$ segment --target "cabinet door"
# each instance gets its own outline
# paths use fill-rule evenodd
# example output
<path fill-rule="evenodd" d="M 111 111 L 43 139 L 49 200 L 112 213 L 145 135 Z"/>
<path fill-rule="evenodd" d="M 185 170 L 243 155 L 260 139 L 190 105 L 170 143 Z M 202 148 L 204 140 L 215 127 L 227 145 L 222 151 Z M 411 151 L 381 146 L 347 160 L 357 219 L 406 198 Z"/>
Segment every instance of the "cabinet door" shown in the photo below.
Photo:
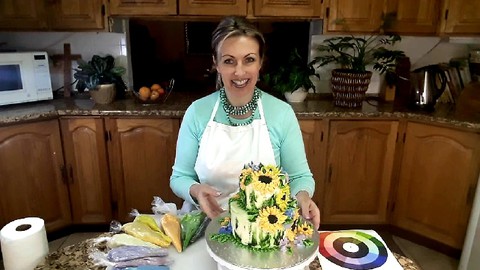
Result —
<path fill-rule="evenodd" d="M 395 148 L 398 126 L 398 122 L 394 121 L 332 121 L 330 125 L 328 148 L 328 163 L 325 197 L 322 215 L 323 223 L 380 223 L 387 223 L 387 206 L 392 174 Z"/>
<path fill-rule="evenodd" d="M 104 29 L 104 8 L 102 0 L 57 0 L 49 7 L 49 25 L 51 30 L 85 30 Z"/>
<path fill-rule="evenodd" d="M 440 1 L 434 0 L 389 0 L 387 3 L 387 13 L 394 12 L 396 13 L 396 20 L 392 28 L 388 29 L 400 34 L 435 34 L 437 30 L 440 10 Z"/>
<path fill-rule="evenodd" d="M 408 123 L 407 128 L 396 199 L 393 222 L 397 226 L 415 232 L 441 242 L 455 248 L 461 249 L 468 221 L 480 168 L 480 135 L 417 123 Z"/>
<path fill-rule="evenodd" d="M 47 24 L 45 8 L 43 1 L 19 0 L 2 0 L 0 3 L 0 29 L 13 30 L 11 29 L 20 30 L 36 30 L 47 29 Z"/>
<path fill-rule="evenodd" d="M 179 15 L 220 15 L 224 16 L 228 15 L 232 15 L 247 16 L 247 0 L 218 0 L 214 1 L 210 0 L 180 0 L 179 3 Z"/>
<path fill-rule="evenodd" d="M 480 1 L 476 0 L 446 0 L 445 5 L 443 27 L 443 32 L 450 34 L 474 34 L 478 35 L 480 32 Z"/>
<path fill-rule="evenodd" d="M 315 193 L 313 199 L 316 204 L 320 207 L 322 203 L 323 197 L 323 183 L 325 172 L 324 174 L 326 148 L 324 145 L 324 141 L 323 120 L 299 120 L 299 122 L 302 133 L 308 164 L 315 180 L 316 184 L 315 189 Z"/>
<path fill-rule="evenodd" d="M 277 16 L 300 17 L 319 17 L 321 14 L 321 1 L 315 0 L 307 0 L 303 1 L 291 0 L 254 0 L 254 16 Z"/>
<path fill-rule="evenodd" d="M 44 219 L 47 231 L 53 231 L 71 225 L 70 208 L 67 184 L 62 175 L 64 163 L 58 120 L 10 126 L 0 128 L 0 188 L 1 192 L 0 201 L 0 227 L 13 220 L 30 216 L 36 216 Z"/>
<path fill-rule="evenodd" d="M 325 13 L 324 27 L 324 31 L 329 32 L 375 32 L 380 28 L 383 10 L 384 0 L 365 0 L 361 1 L 355 0 L 330 0 Z"/>
<path fill-rule="evenodd" d="M 182 200 L 175 196 L 169 186 L 169 182 L 175 157 L 176 144 L 180 119 L 109 119 L 108 126 L 112 133 L 112 141 L 109 149 L 111 166 L 111 174 L 113 182 L 113 196 L 118 205 L 117 218 L 122 221 L 132 220 L 128 215 L 132 208 L 138 209 L 140 213 L 152 213 L 151 204 L 154 196 L 158 196 L 166 202 L 175 202 L 180 208 Z"/>
<path fill-rule="evenodd" d="M 177 15 L 177 1 L 175 0 L 117 0 L 110 0 L 110 15 Z"/>
<path fill-rule="evenodd" d="M 112 218 L 109 175 L 106 149 L 104 124 L 102 119 L 87 118 L 85 119 L 80 118 L 78 119 L 62 119 L 61 122 L 67 173 L 72 207 L 73 222 L 77 224 L 108 224 Z"/>

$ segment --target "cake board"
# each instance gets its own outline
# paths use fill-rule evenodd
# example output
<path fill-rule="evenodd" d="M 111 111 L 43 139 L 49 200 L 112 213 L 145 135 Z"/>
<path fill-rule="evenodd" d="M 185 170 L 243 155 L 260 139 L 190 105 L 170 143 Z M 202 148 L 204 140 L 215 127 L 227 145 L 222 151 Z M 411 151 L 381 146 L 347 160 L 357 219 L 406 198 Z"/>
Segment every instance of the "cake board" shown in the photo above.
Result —
<path fill-rule="evenodd" d="M 319 235 L 315 230 L 312 237 L 313 245 L 308 247 L 294 247 L 291 253 L 279 250 L 267 252 L 253 252 L 243 247 L 238 246 L 231 242 L 222 243 L 211 239 L 211 235 L 219 233 L 220 225 L 219 220 L 225 216 L 224 215 L 211 221 L 206 230 L 205 235 L 207 246 L 207 250 L 209 254 L 217 263 L 217 270 L 277 270 L 303 270 L 314 260 L 318 253 Z"/>

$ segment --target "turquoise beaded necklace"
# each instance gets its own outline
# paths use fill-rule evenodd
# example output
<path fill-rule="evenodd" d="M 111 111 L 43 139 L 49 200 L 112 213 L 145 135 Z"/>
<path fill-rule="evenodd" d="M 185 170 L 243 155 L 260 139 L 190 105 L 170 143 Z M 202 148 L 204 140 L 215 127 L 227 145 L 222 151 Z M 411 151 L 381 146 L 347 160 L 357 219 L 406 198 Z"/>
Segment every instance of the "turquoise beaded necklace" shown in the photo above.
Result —
<path fill-rule="evenodd" d="M 259 104 L 257 102 L 260 97 L 261 93 L 259 89 L 255 87 L 252 99 L 248 103 L 242 106 L 234 106 L 229 102 L 224 88 L 220 89 L 220 100 L 225 111 L 227 115 L 227 119 L 230 125 L 235 126 L 241 126 L 248 125 L 252 123 L 254 118 L 254 113 Z M 236 123 L 231 120 L 230 115 L 243 115 L 249 112 L 250 110 L 252 113 L 246 121 L 242 123 Z"/>

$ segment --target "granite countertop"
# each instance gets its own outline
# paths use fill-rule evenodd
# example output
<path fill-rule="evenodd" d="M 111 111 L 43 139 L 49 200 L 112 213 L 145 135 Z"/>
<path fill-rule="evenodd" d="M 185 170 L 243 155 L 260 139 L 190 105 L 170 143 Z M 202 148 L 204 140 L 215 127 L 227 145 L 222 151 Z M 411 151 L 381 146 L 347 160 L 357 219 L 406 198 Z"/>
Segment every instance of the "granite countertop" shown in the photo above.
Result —
<path fill-rule="evenodd" d="M 5 106 L 0 107 L 0 126 L 18 123 L 48 119 L 53 119 L 64 116 L 106 116 L 117 117 L 122 116 L 180 118 L 184 115 L 185 111 L 191 102 L 207 94 L 199 92 L 173 92 L 165 103 L 147 105 L 138 103 L 132 96 L 122 100 L 117 100 L 107 105 L 96 104 L 85 94 L 68 98 L 61 98 L 48 101 Z M 435 111 L 431 112 L 412 110 L 389 103 L 380 101 L 374 98 L 367 98 L 362 107 L 353 109 L 337 107 L 332 104 L 332 97 L 323 95 L 314 94 L 309 96 L 305 102 L 291 104 L 296 114 L 299 119 L 344 118 L 371 118 L 394 119 L 407 119 L 438 123 L 480 131 L 480 113 L 478 108 L 459 103 L 456 106 L 452 104 L 437 104 Z M 475 89 L 480 93 L 480 86 Z"/>
<path fill-rule="evenodd" d="M 109 233 L 104 233 L 95 238 L 88 239 L 77 244 L 69 246 L 51 253 L 47 255 L 46 260 L 35 268 L 35 270 L 63 269 L 90 270 L 102 270 L 106 267 L 96 265 L 90 257 L 90 253 L 98 251 L 108 253 L 107 241 L 108 237 L 112 235 Z M 415 262 L 408 258 L 393 252 L 395 257 L 403 268 L 406 270 L 418 270 L 420 269 Z M 309 266 L 309 270 L 322 270 L 318 258 L 316 258 Z"/>

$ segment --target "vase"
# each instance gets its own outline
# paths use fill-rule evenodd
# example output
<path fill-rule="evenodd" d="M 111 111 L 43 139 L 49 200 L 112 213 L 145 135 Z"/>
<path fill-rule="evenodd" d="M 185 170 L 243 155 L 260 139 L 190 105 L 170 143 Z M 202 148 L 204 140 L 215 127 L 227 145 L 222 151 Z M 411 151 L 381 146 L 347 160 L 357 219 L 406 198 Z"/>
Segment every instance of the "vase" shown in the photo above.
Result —
<path fill-rule="evenodd" d="M 289 102 L 296 103 L 303 102 L 307 96 L 308 92 L 302 87 L 301 87 L 296 90 L 292 92 L 285 92 L 284 95 L 287 101 Z"/>
<path fill-rule="evenodd" d="M 95 102 L 95 103 L 102 104 L 109 104 L 113 102 L 115 98 L 116 93 L 115 84 L 102 84 L 104 85 L 99 85 L 93 90 L 89 90 L 89 92 L 92 98 Z"/>
<path fill-rule="evenodd" d="M 331 83 L 331 87 L 333 95 L 333 102 L 336 106 L 352 108 L 357 107 L 361 107 L 363 102 L 365 98 L 365 94 L 367 90 L 371 80 L 372 72 L 368 71 L 364 72 L 352 72 L 351 70 L 343 69 L 334 69 L 332 72 Z"/>

